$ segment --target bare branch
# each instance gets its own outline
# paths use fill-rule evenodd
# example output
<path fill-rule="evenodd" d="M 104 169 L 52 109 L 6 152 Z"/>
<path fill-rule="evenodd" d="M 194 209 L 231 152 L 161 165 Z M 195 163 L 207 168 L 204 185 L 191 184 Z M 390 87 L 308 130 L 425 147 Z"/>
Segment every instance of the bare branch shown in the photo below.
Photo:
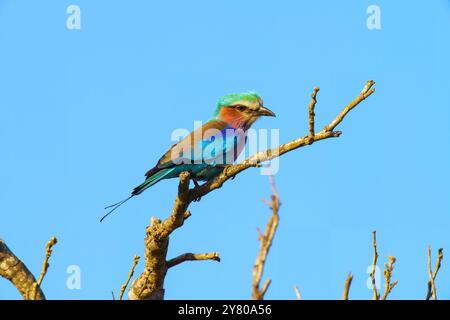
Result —
<path fill-rule="evenodd" d="M 373 291 L 373 300 L 377 300 L 379 299 L 379 295 L 377 289 L 375 276 L 377 260 L 378 258 L 377 248 L 376 237 L 376 230 L 374 230 L 373 233 L 373 239 L 372 244 L 374 252 L 373 257 L 372 265 L 372 269 L 370 275 L 372 281 Z"/>
<path fill-rule="evenodd" d="M 12 251 L 8 247 L 4 241 L 0 239 L 0 275 L 10 281 L 17 289 L 25 300 L 32 300 L 33 296 L 34 285 L 36 281 L 34 276 L 20 259 L 14 255 Z M 40 287 L 38 285 L 36 289 L 35 300 L 44 300 L 45 296 Z"/>
<path fill-rule="evenodd" d="M 33 286 L 32 294 L 33 300 L 36 299 L 37 289 L 37 287 L 40 287 L 45 276 L 47 272 L 49 265 L 48 261 L 51 256 L 52 252 L 52 247 L 57 243 L 57 239 L 54 236 L 47 242 L 46 247 L 46 253 L 42 267 L 40 276 L 37 282 Z"/>
<path fill-rule="evenodd" d="M 385 279 L 384 293 L 381 299 L 382 300 L 386 300 L 388 295 L 397 284 L 398 282 L 397 280 L 392 283 L 391 282 L 392 273 L 394 266 L 395 261 L 396 263 L 396 258 L 392 256 L 388 256 L 388 263 L 385 264 L 385 268 L 383 272 Z"/>
<path fill-rule="evenodd" d="M 164 299 L 164 290 L 163 286 L 166 273 L 169 267 L 179 260 L 173 260 L 166 261 L 167 252 L 170 234 L 178 228 L 182 226 L 185 220 L 192 215 L 187 209 L 190 202 L 188 198 L 190 176 L 188 172 L 182 172 L 179 177 L 178 193 L 171 214 L 166 220 L 162 221 L 153 217 L 151 223 L 147 230 L 145 241 L 145 265 L 144 272 L 137 277 L 132 283 L 129 290 L 129 300 L 143 300 Z M 218 255 L 215 260 L 218 260 Z"/>
<path fill-rule="evenodd" d="M 220 262 L 220 258 L 219 253 L 215 252 L 211 253 L 204 253 L 200 254 L 186 253 L 174 258 L 167 261 L 167 267 L 170 268 L 187 261 L 206 260 L 211 260 L 215 261 Z"/>
<path fill-rule="evenodd" d="M 316 97 L 320 89 L 317 87 L 315 87 L 312 94 L 311 95 L 311 101 L 308 107 L 308 112 L 309 126 L 308 124 L 309 130 L 309 136 L 311 143 L 314 142 L 315 130 L 315 116 L 314 109 L 317 102 Z"/>
<path fill-rule="evenodd" d="M 326 131 L 333 131 L 343 120 L 348 113 L 361 102 L 371 95 L 375 90 L 376 89 L 372 88 L 375 83 L 371 80 L 367 81 L 367 82 L 365 86 L 358 96 L 344 108 L 338 116 L 328 125 L 323 129 Z"/>
<path fill-rule="evenodd" d="M 294 285 L 294 289 L 297 299 L 298 300 L 302 300 L 302 297 L 299 290 L 297 284 L 295 287 Z"/>
<path fill-rule="evenodd" d="M 161 227 L 157 228 L 161 233 L 156 236 L 163 238 L 167 237 L 176 229 L 182 226 L 184 222 L 186 216 L 190 216 L 190 213 L 186 213 L 189 203 L 188 198 L 189 190 L 190 174 L 187 172 L 182 172 L 179 177 L 178 194 L 175 201 L 172 212 L 169 218 L 162 222 Z M 151 231 L 156 231 L 155 229 Z"/>
<path fill-rule="evenodd" d="M 348 300 L 348 297 L 350 288 L 353 278 L 353 277 L 352 273 L 349 273 L 345 281 L 343 294 L 342 296 L 342 300 Z"/>
<path fill-rule="evenodd" d="M 127 286 L 128 286 L 130 280 L 134 274 L 134 272 L 135 268 L 139 261 L 140 257 L 136 255 L 134 258 L 132 266 L 125 283 L 121 286 L 119 298 L 119 300 L 122 300 L 122 298 Z M 114 293 L 112 293 L 113 295 L 113 300 L 115 300 L 114 295 Z"/>
<path fill-rule="evenodd" d="M 429 245 L 428 248 L 427 254 L 428 258 L 428 273 L 429 277 L 427 294 L 426 299 L 426 300 L 430 300 L 431 296 L 434 300 L 437 300 L 437 296 L 435 283 L 435 279 L 437 275 L 441 265 L 441 262 L 443 258 L 443 250 L 441 247 L 438 251 L 438 256 L 434 271 L 435 272 L 432 272 L 431 261 L 431 249 Z"/>
<path fill-rule="evenodd" d="M 439 249 L 438 250 L 438 257 L 437 262 L 435 266 L 435 269 L 433 273 L 433 279 L 435 279 L 440 268 L 443 257 L 443 249 L 441 248 Z"/>
<path fill-rule="evenodd" d="M 272 215 L 269 220 L 263 235 L 258 237 L 260 242 L 260 247 L 256 261 L 253 268 L 253 274 L 252 297 L 253 300 L 262 300 L 271 282 L 268 278 L 260 290 L 260 284 L 264 268 L 268 253 L 272 244 L 273 240 L 279 221 L 279 215 L 278 215 L 280 204 L 280 200 L 276 188 L 273 177 L 272 175 L 270 179 L 273 192 L 271 196 L 271 201 L 269 204 L 272 210 Z"/>

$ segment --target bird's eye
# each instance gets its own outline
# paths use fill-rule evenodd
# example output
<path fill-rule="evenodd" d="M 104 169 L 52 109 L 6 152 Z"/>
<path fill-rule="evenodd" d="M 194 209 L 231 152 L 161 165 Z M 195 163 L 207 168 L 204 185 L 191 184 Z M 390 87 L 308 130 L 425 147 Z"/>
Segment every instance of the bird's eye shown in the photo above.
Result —
<path fill-rule="evenodd" d="M 247 108 L 245 106 L 241 105 L 237 105 L 236 108 L 238 111 L 243 111 Z"/>

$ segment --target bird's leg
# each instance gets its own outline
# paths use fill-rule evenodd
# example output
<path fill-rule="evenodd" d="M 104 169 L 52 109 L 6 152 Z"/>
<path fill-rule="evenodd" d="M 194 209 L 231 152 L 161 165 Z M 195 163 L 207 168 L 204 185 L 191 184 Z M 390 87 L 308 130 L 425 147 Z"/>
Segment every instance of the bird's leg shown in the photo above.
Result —
<path fill-rule="evenodd" d="M 194 182 L 195 187 L 199 187 L 200 186 L 198 182 L 195 178 L 192 178 L 193 184 Z"/>
<path fill-rule="evenodd" d="M 196 179 L 195 178 L 191 178 L 196 188 L 200 187 L 200 185 Z M 193 199 L 194 202 L 197 202 L 201 200 L 201 199 L 200 195 L 199 197 Z"/>

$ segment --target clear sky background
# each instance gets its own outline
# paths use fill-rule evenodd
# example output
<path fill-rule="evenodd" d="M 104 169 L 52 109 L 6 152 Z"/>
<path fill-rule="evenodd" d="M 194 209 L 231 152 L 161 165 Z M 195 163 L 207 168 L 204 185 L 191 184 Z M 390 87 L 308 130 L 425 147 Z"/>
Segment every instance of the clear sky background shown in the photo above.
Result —
<path fill-rule="evenodd" d="M 177 180 L 164 181 L 123 206 L 117 214 L 100 224 L 104 206 L 124 198 L 172 143 L 169 136 L 177 128 L 193 129 L 194 121 L 209 119 L 220 95 L 256 89 L 278 117 L 259 120 L 255 128 L 279 129 L 281 143 L 307 133 L 307 106 L 313 86 L 321 87 L 316 108 L 318 129 L 327 123 L 360 91 L 368 79 L 376 80 L 376 93 L 355 109 L 338 129 L 344 131 L 341 138 L 324 141 L 282 156 L 276 180 L 282 201 L 280 225 L 263 274 L 273 280 L 266 297 L 270 299 L 295 299 L 293 285 L 298 285 L 304 299 L 340 299 L 347 272 L 355 274 L 349 298 L 370 300 L 372 293 L 366 284 L 372 256 L 371 230 L 378 230 L 379 267 L 386 263 L 388 254 L 397 257 L 393 278 L 400 281 L 390 296 L 394 299 L 424 299 L 427 286 L 427 245 L 432 245 L 434 263 L 438 247 L 444 247 L 444 262 L 437 279 L 438 297 L 450 299 L 450 163 L 449 138 L 450 2 L 446 0 L 420 1 L 196 1 L 24 1 L 0 0 L 0 236 L 36 275 L 40 270 L 47 240 L 54 235 L 58 238 L 43 288 L 49 299 L 111 299 L 111 290 L 117 294 L 127 276 L 134 254 L 144 255 L 143 238 L 151 216 L 166 218 L 173 204 Z M 185 252 L 219 251 L 223 262 L 189 262 L 169 270 L 165 284 L 167 298 L 249 299 L 253 265 L 258 249 L 256 227 L 264 227 L 271 213 L 261 199 L 270 195 L 269 179 L 256 169 L 247 171 L 191 207 L 192 217 L 171 236 L 169 258 Z M 81 30 L 66 29 L 67 8 L 71 3 L 81 6 Z M 368 30 L 366 8 L 373 3 L 381 7 L 381 30 Z M 66 283 L 70 264 L 81 268 L 81 289 L 68 290 Z M 0 299 L 20 299 L 16 290 L 6 279 L 0 279 Z M 135 271 L 142 272 L 143 260 Z"/>

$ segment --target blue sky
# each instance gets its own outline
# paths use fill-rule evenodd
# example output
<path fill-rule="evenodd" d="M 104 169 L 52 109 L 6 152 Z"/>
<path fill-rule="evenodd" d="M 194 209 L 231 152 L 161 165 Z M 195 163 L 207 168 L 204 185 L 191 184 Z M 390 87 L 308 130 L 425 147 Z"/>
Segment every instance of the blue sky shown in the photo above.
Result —
<path fill-rule="evenodd" d="M 281 143 L 307 133 L 306 109 L 313 86 L 321 87 L 316 108 L 318 129 L 331 120 L 358 93 L 369 78 L 376 81 L 376 93 L 353 111 L 340 127 L 342 138 L 324 141 L 283 156 L 275 178 L 282 201 L 280 225 L 263 275 L 272 279 L 267 299 L 295 299 L 293 285 L 298 285 L 304 299 L 340 299 L 347 272 L 355 274 L 349 298 L 368 299 L 373 295 L 366 285 L 372 256 L 371 230 L 378 230 L 379 267 L 386 263 L 388 254 L 397 257 L 393 278 L 400 282 L 391 294 L 392 299 L 424 299 L 427 290 L 426 247 L 431 244 L 434 256 L 439 246 L 450 251 L 450 208 L 448 193 L 450 189 L 449 108 L 450 2 L 442 0 L 425 2 L 393 1 L 212 1 L 22 1 L 0 0 L 0 236 L 36 275 L 40 271 L 46 241 L 53 235 L 59 238 L 43 288 L 49 299 L 110 299 L 125 280 L 135 254 L 143 255 L 143 237 L 151 216 L 166 218 L 172 206 L 178 181 L 165 181 L 124 205 L 116 215 L 100 224 L 103 207 L 126 196 L 171 144 L 170 135 L 175 128 L 193 128 L 194 120 L 208 120 L 219 97 L 226 93 L 255 90 L 263 96 L 266 105 L 277 113 L 277 118 L 259 120 L 255 128 L 279 129 Z M 165 285 L 167 299 L 245 299 L 250 297 L 252 268 L 258 249 L 256 227 L 264 227 L 271 213 L 260 199 L 270 195 L 269 180 L 255 169 L 247 171 L 191 207 L 193 216 L 171 237 L 169 258 L 185 252 L 219 251 L 223 262 L 186 263 L 169 270 Z M 437 281 L 438 297 L 450 298 L 450 268 L 445 257 Z M 81 7 L 81 30 L 66 29 L 67 7 L 73 3 Z M 373 3 L 381 8 L 381 30 L 368 30 L 366 8 Z M 66 269 L 73 264 L 81 269 L 81 289 L 68 290 Z M 0 300 L 21 298 L 9 281 L 0 278 Z"/>

